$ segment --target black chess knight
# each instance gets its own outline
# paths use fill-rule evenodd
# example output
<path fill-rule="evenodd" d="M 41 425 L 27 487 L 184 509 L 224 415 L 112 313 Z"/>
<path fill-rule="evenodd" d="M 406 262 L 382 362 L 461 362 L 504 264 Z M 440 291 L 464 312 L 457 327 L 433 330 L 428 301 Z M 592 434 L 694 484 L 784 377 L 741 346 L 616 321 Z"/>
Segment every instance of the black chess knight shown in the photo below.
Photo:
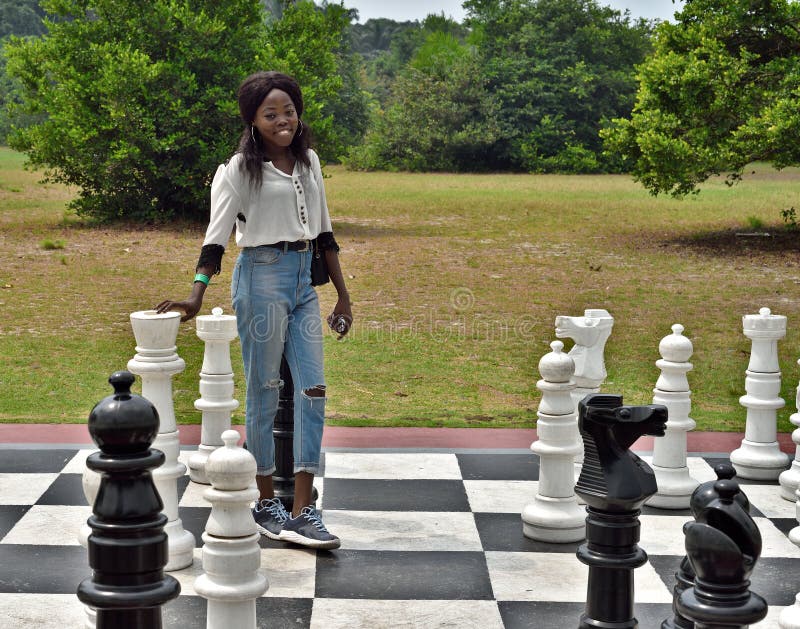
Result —
<path fill-rule="evenodd" d="M 647 554 L 637 545 L 640 531 L 639 516 L 641 505 L 657 491 L 655 476 L 651 468 L 628 448 L 642 435 L 664 436 L 668 410 L 662 405 L 623 406 L 621 395 L 590 394 L 579 403 L 579 428 L 584 441 L 585 459 L 575 491 L 587 504 L 586 543 L 580 546 L 577 552 L 578 559 L 589 566 L 586 610 L 580 620 L 579 629 L 589 629 L 608 626 L 617 629 L 636 629 L 638 625 L 633 608 L 633 570 L 647 562 Z"/>

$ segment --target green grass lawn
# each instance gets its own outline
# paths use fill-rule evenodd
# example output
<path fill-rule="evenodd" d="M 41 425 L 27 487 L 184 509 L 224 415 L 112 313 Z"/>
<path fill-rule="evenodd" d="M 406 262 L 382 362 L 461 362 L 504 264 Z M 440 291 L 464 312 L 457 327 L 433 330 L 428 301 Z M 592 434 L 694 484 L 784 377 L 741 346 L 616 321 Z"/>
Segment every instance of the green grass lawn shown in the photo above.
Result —
<path fill-rule="evenodd" d="M 622 394 L 628 403 L 649 403 L 657 376 L 658 343 L 675 322 L 683 324 L 696 352 L 691 360 L 692 414 L 701 429 L 743 430 L 745 411 L 740 405 L 750 346 L 742 332 L 741 317 L 766 306 L 789 317 L 788 334 L 779 347 L 786 407 L 779 412 L 781 430 L 790 430 L 789 415 L 796 411 L 795 392 L 800 375 L 800 234 L 786 231 L 778 213 L 800 199 L 800 170 L 777 172 L 758 165 L 739 186 L 728 188 L 722 180 L 708 182 L 699 196 L 681 200 L 652 197 L 626 176 L 479 175 L 356 173 L 328 166 L 327 192 L 357 322 L 344 342 L 326 336 L 329 423 L 351 425 L 534 426 L 539 395 L 537 363 L 553 339 L 556 315 L 579 315 L 587 308 L 606 308 L 616 319 L 606 350 L 608 377 L 604 390 Z M 152 307 L 162 299 L 187 297 L 205 226 L 178 224 L 161 227 L 88 226 L 64 211 L 72 191 L 38 184 L 38 175 L 22 170 L 23 156 L 0 149 L 0 235 L 3 257 L 0 267 L 0 352 L 5 360 L 0 376 L 0 422 L 83 422 L 96 401 L 111 392 L 105 380 L 112 370 L 123 368 L 135 352 L 128 313 Z M 177 346 L 188 367 L 173 380 L 178 421 L 195 424 L 201 418 L 194 408 L 203 348 L 192 323 L 183 324 Z M 232 244 L 206 295 L 204 313 L 218 305 L 230 312 L 229 278 L 236 247 Z M 238 344 L 232 347 L 238 399 L 244 400 Z M 332 308 L 336 295 L 330 284 L 320 289 L 324 315 Z M 756 227 L 771 237 L 736 236 Z"/>

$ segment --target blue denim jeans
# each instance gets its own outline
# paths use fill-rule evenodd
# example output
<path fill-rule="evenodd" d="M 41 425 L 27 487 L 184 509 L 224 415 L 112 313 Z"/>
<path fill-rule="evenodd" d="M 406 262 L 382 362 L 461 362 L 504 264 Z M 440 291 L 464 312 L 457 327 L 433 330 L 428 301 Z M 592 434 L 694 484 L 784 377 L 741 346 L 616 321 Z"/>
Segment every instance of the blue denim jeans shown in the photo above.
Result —
<path fill-rule="evenodd" d="M 311 252 L 289 252 L 264 246 L 242 249 L 232 274 L 231 297 L 240 338 L 246 384 L 246 445 L 257 461 L 257 475 L 271 475 L 275 470 L 275 453 L 273 426 L 279 402 L 281 356 L 285 354 L 294 383 L 294 472 L 304 471 L 317 474 L 319 466 L 326 397 L 309 397 L 306 390 L 325 387 L 323 367 L 322 328 L 317 293 L 310 283 Z"/>

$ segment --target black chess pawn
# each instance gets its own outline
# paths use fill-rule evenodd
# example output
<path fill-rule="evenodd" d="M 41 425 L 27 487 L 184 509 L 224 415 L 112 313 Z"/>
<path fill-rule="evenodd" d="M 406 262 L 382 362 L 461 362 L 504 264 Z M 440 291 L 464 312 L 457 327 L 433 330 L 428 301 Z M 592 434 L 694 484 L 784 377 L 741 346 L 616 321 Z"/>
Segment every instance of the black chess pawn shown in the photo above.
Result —
<path fill-rule="evenodd" d="M 746 502 L 735 480 L 721 479 L 714 483 L 713 490 L 719 496 L 698 509 L 694 521 L 684 525 L 685 541 L 688 560 L 695 575 L 693 586 L 683 591 L 677 601 L 677 611 L 685 618 L 693 622 L 695 629 L 745 629 L 766 616 L 768 608 L 765 599 L 749 590 L 750 576 L 761 553 L 762 542 L 760 532 L 745 506 Z"/>
<path fill-rule="evenodd" d="M 88 540 L 89 562 L 94 574 L 79 585 L 77 595 L 82 602 L 97 610 L 96 629 L 158 629 L 162 628 L 161 605 L 180 595 L 180 586 L 174 578 L 163 573 L 168 557 L 167 537 L 163 529 L 168 517 L 161 513 L 163 505 L 154 485 L 150 471 L 163 463 L 165 459 L 163 452 L 149 448 L 158 433 L 159 418 L 155 407 L 145 399 L 129 392 L 135 378 L 130 372 L 114 372 L 109 379 L 116 393 L 100 401 L 91 412 L 88 422 L 89 432 L 101 450 L 87 457 L 87 466 L 101 474 L 100 487 L 88 523 L 92 531 Z"/>
<path fill-rule="evenodd" d="M 636 629 L 639 623 L 633 615 L 634 589 L 633 570 L 647 562 L 647 555 L 638 545 L 640 534 L 639 513 L 644 502 L 658 490 L 652 469 L 629 449 L 638 438 L 644 435 L 663 436 L 667 419 L 667 408 L 661 405 L 623 406 L 621 395 L 590 394 L 579 403 L 579 426 L 585 448 L 584 461 L 575 491 L 587 504 L 586 541 L 577 551 L 578 559 L 589 566 L 586 609 L 580 620 L 579 629 L 595 629 L 599 627 L 613 627 L 617 629 Z"/>

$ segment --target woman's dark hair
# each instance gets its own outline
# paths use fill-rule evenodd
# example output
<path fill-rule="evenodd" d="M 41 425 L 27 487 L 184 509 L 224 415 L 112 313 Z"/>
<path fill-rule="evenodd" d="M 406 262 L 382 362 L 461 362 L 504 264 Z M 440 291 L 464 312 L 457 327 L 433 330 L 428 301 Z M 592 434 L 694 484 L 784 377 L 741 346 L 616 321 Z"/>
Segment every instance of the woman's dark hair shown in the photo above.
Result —
<path fill-rule="evenodd" d="M 259 133 L 252 134 L 252 125 L 259 107 L 271 90 L 280 89 L 288 94 L 293 103 L 299 120 L 303 112 L 304 106 L 300 88 L 296 80 L 285 74 L 272 71 L 262 71 L 251 75 L 244 79 L 238 90 L 238 101 L 241 118 L 245 124 L 239 143 L 238 150 L 243 156 L 241 167 L 244 172 L 248 173 L 252 184 L 257 186 L 261 184 L 263 164 L 266 155 L 263 142 Z M 296 160 L 301 162 L 307 167 L 311 166 L 307 152 L 311 143 L 311 132 L 306 124 L 302 122 L 302 133 L 296 133 L 289 147 Z"/>

